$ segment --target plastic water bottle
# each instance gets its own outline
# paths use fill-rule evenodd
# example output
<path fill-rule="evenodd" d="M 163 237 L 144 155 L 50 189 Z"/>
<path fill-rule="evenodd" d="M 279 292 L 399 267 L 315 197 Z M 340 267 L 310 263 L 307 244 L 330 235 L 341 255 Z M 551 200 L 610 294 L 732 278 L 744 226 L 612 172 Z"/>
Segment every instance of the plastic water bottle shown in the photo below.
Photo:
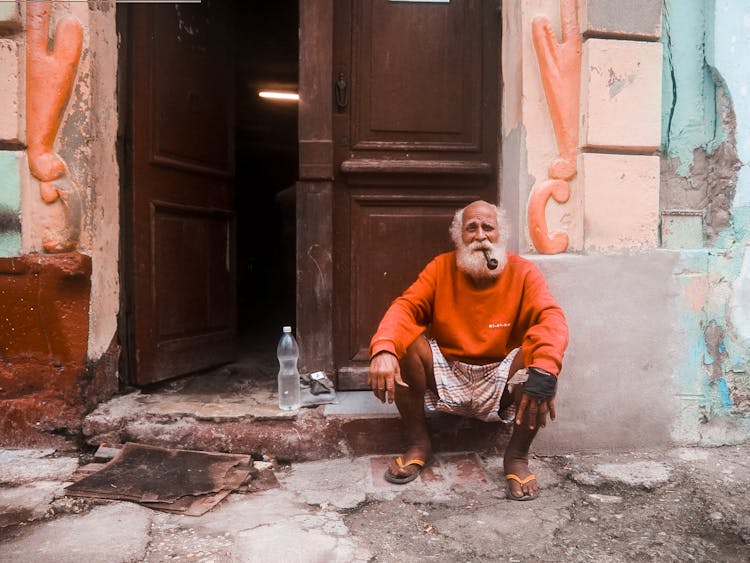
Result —
<path fill-rule="evenodd" d="M 299 353 L 297 344 L 289 326 L 284 326 L 282 336 L 277 347 L 277 355 L 279 363 L 278 382 L 278 389 L 279 407 L 283 410 L 297 410 L 300 406 L 300 376 L 298 370 L 297 364 Z"/>

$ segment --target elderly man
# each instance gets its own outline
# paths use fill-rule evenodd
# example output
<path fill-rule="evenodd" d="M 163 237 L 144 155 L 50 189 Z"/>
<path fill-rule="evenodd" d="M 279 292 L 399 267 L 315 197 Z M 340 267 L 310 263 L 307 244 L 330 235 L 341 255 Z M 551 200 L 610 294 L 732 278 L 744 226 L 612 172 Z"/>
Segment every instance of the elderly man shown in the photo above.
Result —
<path fill-rule="evenodd" d="M 528 451 L 537 431 L 555 416 L 554 399 L 557 379 L 568 340 L 568 332 L 564 314 L 551 294 L 540 272 L 531 262 L 506 251 L 507 225 L 503 210 L 485 201 L 476 201 L 456 213 L 449 230 L 457 250 L 439 255 L 426 266 L 417 279 L 387 310 L 370 344 L 369 384 L 380 401 L 395 402 L 403 421 L 409 445 L 407 451 L 390 464 L 384 478 L 393 483 L 402 484 L 414 480 L 431 458 L 431 441 L 424 408 L 491 421 L 516 422 L 503 458 L 508 499 L 531 500 L 538 496 L 538 483 L 528 466 Z"/>

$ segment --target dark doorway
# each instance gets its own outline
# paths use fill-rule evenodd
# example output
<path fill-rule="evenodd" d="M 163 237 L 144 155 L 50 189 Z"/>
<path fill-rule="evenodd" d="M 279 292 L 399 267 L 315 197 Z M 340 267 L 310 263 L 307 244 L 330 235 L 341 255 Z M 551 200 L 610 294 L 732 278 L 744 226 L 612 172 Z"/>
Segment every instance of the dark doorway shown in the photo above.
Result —
<path fill-rule="evenodd" d="M 240 354 L 270 355 L 270 360 L 275 361 L 275 346 L 284 324 L 295 325 L 295 186 L 298 176 L 297 107 L 296 101 L 263 99 L 258 95 L 261 90 L 296 92 L 298 76 L 298 2 L 294 0 L 255 0 L 238 2 L 237 30 L 237 164 L 236 171 L 238 278 L 238 317 L 240 340 Z"/>
<path fill-rule="evenodd" d="M 268 101 L 257 96 L 261 89 L 296 91 L 298 66 L 298 9 L 296 0 L 255 0 L 251 1 L 205 0 L 200 4 L 143 4 L 118 7 L 118 28 L 123 38 L 121 112 L 123 127 L 122 255 L 124 299 L 121 333 L 127 356 L 126 377 L 131 383 L 148 384 L 249 356 L 267 366 L 275 361 L 275 344 L 283 324 L 295 324 L 295 182 L 298 176 L 297 103 Z"/>

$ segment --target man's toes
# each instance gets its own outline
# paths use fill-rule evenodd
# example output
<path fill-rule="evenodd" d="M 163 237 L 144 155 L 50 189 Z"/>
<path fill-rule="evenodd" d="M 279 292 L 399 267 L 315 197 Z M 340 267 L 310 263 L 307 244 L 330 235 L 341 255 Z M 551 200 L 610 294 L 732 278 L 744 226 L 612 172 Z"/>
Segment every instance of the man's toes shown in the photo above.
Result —
<path fill-rule="evenodd" d="M 518 488 L 511 485 L 510 489 L 510 493 L 513 497 L 518 498 L 522 497 L 525 493 L 522 488 L 518 487 Z"/>
<path fill-rule="evenodd" d="M 398 465 L 392 464 L 389 467 L 389 473 L 395 477 L 406 477 L 412 474 L 417 470 L 415 466 L 411 465 L 403 467 L 399 467 Z"/>

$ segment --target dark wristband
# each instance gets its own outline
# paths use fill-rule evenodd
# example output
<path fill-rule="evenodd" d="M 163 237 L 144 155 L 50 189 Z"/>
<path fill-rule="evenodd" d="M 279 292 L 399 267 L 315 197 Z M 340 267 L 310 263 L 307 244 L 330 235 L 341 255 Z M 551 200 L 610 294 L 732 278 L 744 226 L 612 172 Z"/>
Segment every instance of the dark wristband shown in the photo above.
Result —
<path fill-rule="evenodd" d="M 523 385 L 523 392 L 537 399 L 543 400 L 553 397 L 556 392 L 557 378 L 548 372 L 532 367 L 527 367 L 528 380 Z"/>

